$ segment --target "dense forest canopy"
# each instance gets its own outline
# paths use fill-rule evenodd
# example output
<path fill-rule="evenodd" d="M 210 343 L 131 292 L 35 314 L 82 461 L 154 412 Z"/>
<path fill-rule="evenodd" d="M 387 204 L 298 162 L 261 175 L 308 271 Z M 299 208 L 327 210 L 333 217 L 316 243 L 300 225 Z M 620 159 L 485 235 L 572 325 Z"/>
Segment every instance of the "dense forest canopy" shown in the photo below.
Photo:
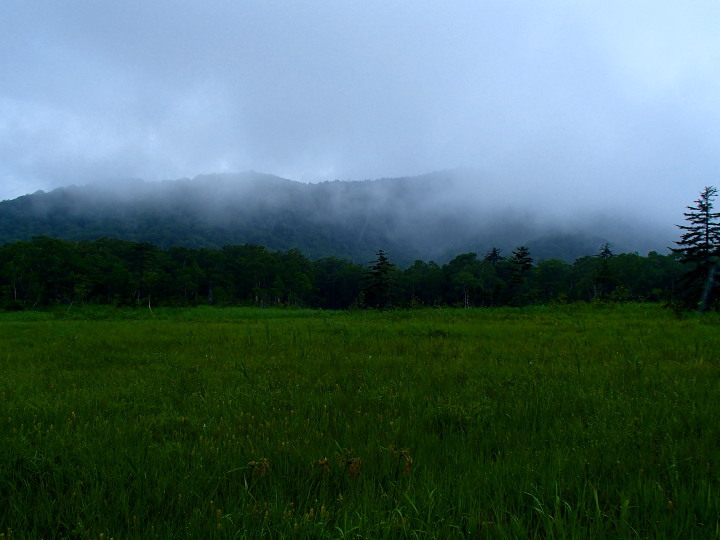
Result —
<path fill-rule="evenodd" d="M 0 302 L 8 309 L 64 304 L 94 303 L 116 305 L 228 305 L 299 306 L 342 310 L 350 307 L 433 306 L 437 305 L 476 306 L 522 305 L 540 303 L 601 300 L 616 301 L 634 300 L 655 301 L 668 299 L 683 268 L 675 256 L 651 252 L 646 257 L 633 253 L 613 254 L 606 243 L 596 255 L 581 257 L 570 263 L 560 259 L 534 259 L 531 250 L 522 245 L 507 255 L 495 248 L 482 255 L 470 252 L 457 255 L 444 265 L 418 260 L 404 267 L 393 265 L 392 255 L 379 252 L 374 261 L 361 265 L 342 258 L 328 257 L 311 260 L 298 250 L 272 251 L 258 244 L 228 245 L 220 249 L 173 247 L 164 249 L 152 244 L 105 238 L 92 241 L 71 241 L 36 236 L 32 241 L 6 243 L 0 247 Z M 378 283 L 381 287 L 382 300 L 378 300 Z"/>
<path fill-rule="evenodd" d="M 0 203 L 0 243 L 31 240 L 35 235 L 72 240 L 95 240 L 106 237 L 151 243 L 163 248 L 175 247 L 219 249 L 227 245 L 259 244 L 280 252 L 296 248 L 312 259 L 335 256 L 363 264 L 372 259 L 378 247 L 388 250 L 397 264 L 408 265 L 417 259 L 447 262 L 458 253 L 469 252 L 484 253 L 495 245 L 508 252 L 517 246 L 526 245 L 537 259 L 561 258 L 569 263 L 582 256 L 594 254 L 602 243 L 612 241 L 620 251 L 646 253 L 652 250 L 664 252 L 671 241 L 671 235 L 625 218 L 596 214 L 581 208 L 553 207 L 535 202 L 533 206 L 523 206 L 516 194 L 504 201 L 497 188 L 473 171 L 455 170 L 408 178 L 306 184 L 255 172 L 232 175 L 206 175 L 193 179 L 161 182 L 125 181 L 117 185 L 107 184 L 60 188 L 48 193 L 40 192 Z"/>

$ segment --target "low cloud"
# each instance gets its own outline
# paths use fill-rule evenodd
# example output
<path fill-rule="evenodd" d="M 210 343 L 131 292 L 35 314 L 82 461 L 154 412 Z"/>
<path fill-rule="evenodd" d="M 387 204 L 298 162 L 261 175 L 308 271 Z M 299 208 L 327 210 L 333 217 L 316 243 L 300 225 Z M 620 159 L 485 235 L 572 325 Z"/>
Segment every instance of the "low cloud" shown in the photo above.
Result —
<path fill-rule="evenodd" d="M 634 215 L 642 222 L 675 223 L 703 185 L 716 183 L 720 138 L 719 71 L 720 44 L 715 25 L 720 6 L 707 0 L 683 5 L 670 2 L 606 3 L 599 7 L 573 2 L 394 2 L 390 5 L 368 2 L 186 2 L 178 7 L 155 1 L 92 4 L 76 1 L 57 3 L 48 0 L 6 4 L 0 27 L 4 41 L 0 61 L 5 68 L 0 75 L 0 199 L 62 185 L 134 177 L 156 180 L 252 169 L 305 181 L 396 177 L 467 166 L 480 172 L 484 181 L 468 187 L 468 200 L 493 200 L 542 207 L 561 221 L 596 209 Z"/>

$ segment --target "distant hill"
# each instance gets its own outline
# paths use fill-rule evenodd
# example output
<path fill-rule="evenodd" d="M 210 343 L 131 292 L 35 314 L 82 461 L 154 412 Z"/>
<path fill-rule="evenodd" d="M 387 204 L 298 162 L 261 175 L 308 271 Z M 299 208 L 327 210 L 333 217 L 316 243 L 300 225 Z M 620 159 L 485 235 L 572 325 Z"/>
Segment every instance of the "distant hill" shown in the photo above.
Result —
<path fill-rule="evenodd" d="M 657 250 L 670 243 L 667 239 L 616 234 L 624 228 L 614 219 L 612 228 L 594 225 L 589 221 L 562 226 L 554 223 L 549 212 L 540 207 L 531 210 L 514 207 L 510 201 L 490 194 L 479 177 L 468 171 L 444 171 L 416 177 L 358 181 L 340 181 L 306 184 L 252 171 L 240 174 L 204 175 L 195 178 L 160 182 L 128 181 L 61 188 L 0 202 L 0 243 L 47 236 L 71 240 L 89 240 L 108 237 L 172 246 L 220 248 L 226 245 L 254 243 L 276 250 L 298 249 L 311 258 L 337 256 L 364 263 L 372 259 L 379 248 L 388 252 L 394 262 L 404 265 L 416 259 L 444 261 L 460 253 L 472 251 L 482 254 L 495 245 L 507 254 L 517 245 L 528 245 L 535 259 L 558 257 L 571 261 L 580 256 L 597 253 L 602 242 L 612 242 L 616 252 Z"/>

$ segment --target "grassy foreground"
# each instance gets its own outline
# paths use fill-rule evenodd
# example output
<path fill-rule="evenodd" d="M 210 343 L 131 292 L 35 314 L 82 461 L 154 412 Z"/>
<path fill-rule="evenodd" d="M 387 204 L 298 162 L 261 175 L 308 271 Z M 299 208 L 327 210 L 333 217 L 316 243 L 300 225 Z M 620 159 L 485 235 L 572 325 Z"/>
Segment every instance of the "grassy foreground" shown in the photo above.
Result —
<path fill-rule="evenodd" d="M 717 317 L 680 320 L 657 306 L 571 307 L 483 310 L 425 310 L 382 313 L 220 309 L 122 311 L 87 309 L 69 312 L 0 314 L 0 538 L 352 538 L 717 537 L 720 533 L 720 355 Z"/>

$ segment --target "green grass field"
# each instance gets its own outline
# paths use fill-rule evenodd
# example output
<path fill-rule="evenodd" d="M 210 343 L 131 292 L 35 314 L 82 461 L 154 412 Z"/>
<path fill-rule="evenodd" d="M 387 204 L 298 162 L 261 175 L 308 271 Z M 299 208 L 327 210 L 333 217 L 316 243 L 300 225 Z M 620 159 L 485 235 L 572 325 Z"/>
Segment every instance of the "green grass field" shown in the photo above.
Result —
<path fill-rule="evenodd" d="M 375 312 L 334 312 L 245 309 L 110 310 L 101 308 L 0 314 L 0 538 L 577 538 L 704 538 L 720 536 L 720 319 L 713 315 L 681 320 L 655 305 L 568 306 L 546 308 Z"/>

